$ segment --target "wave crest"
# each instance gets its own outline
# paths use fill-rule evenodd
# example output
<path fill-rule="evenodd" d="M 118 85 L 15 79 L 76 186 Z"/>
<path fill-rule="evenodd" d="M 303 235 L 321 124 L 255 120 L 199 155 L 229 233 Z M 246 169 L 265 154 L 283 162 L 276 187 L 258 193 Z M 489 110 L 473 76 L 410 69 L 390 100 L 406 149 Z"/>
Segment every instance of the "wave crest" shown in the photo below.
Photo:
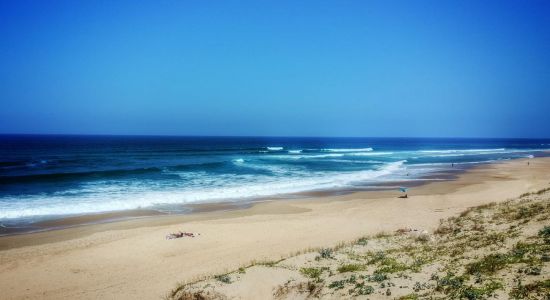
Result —
<path fill-rule="evenodd" d="M 321 149 L 321 151 L 326 152 L 368 152 L 373 151 L 373 148 L 369 147 L 367 148 L 333 148 Z"/>

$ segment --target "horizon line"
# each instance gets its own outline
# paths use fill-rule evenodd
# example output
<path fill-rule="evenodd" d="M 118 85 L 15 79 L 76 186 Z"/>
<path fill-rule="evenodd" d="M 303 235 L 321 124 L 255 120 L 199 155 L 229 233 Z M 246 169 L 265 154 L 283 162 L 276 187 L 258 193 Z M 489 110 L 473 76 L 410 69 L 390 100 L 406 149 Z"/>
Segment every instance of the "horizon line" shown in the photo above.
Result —
<path fill-rule="evenodd" d="M 440 136 L 303 136 L 295 135 L 297 136 L 275 135 L 209 135 L 187 134 L 115 134 L 93 133 L 15 133 L 0 133 L 0 136 L 90 136 L 133 137 L 187 137 L 210 138 L 337 138 L 360 139 L 376 138 L 399 139 L 480 139 L 530 139 L 534 140 L 538 139 L 545 140 L 549 140 L 550 137 L 490 137 L 446 136 L 448 137 Z"/>

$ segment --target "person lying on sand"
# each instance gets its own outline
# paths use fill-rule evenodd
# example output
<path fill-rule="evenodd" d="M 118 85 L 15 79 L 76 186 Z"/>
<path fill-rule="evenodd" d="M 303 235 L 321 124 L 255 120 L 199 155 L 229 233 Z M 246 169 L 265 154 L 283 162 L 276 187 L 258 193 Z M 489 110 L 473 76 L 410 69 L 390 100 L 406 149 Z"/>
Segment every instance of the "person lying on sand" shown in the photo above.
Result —
<path fill-rule="evenodd" d="M 175 233 L 171 233 L 167 235 L 166 234 L 166 239 L 173 239 L 185 237 L 193 237 L 197 236 L 193 233 L 187 232 L 178 231 L 180 232 Z"/>

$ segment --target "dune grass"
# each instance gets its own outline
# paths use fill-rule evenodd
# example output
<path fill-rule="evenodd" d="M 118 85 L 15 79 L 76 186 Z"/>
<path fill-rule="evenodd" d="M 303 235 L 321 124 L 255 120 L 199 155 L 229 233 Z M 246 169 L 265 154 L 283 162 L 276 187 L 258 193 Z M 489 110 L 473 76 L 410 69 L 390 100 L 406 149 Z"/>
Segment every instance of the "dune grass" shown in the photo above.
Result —
<path fill-rule="evenodd" d="M 550 284 L 548 270 L 550 261 L 550 187 L 501 203 L 492 203 L 467 209 L 457 216 L 442 220 L 433 234 L 415 234 L 408 230 L 399 230 L 394 233 L 386 232 L 369 237 L 364 237 L 348 243 L 341 243 L 332 248 L 310 249 L 301 252 L 292 258 L 304 257 L 305 262 L 294 267 L 287 259 L 269 262 L 255 262 L 231 273 L 179 286 L 169 295 L 170 299 L 209 299 L 224 296 L 218 293 L 224 285 L 235 284 L 239 279 L 232 274 L 243 274 L 251 267 L 263 267 L 267 273 L 270 268 L 283 268 L 304 279 L 274 287 L 278 299 L 296 292 L 310 298 L 335 298 L 377 294 L 392 299 L 489 299 L 497 296 L 501 299 L 550 299 Z M 313 259 L 306 259 L 310 254 L 317 252 Z"/>

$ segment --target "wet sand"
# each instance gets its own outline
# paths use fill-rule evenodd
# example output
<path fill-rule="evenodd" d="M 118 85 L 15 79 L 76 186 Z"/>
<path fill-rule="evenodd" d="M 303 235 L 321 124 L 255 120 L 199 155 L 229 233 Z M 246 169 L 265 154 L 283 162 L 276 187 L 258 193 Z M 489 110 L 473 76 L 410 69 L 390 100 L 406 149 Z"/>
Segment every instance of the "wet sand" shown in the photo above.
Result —
<path fill-rule="evenodd" d="M 481 166 L 470 169 L 453 181 L 433 182 L 411 189 L 408 199 L 399 199 L 396 191 L 360 192 L 337 196 L 257 202 L 243 208 L 205 207 L 191 215 L 167 215 L 132 219 L 123 221 L 80 226 L 59 230 L 0 237 L 0 287 L 3 299 L 43 298 L 48 299 L 72 298 L 95 299 L 157 299 L 167 293 L 179 282 L 234 269 L 253 260 L 277 259 L 308 247 L 330 246 L 365 235 L 405 227 L 435 228 L 441 218 L 454 215 L 468 207 L 495 201 L 501 201 L 548 186 L 550 182 L 550 158 L 535 158 L 527 165 L 526 160 L 517 160 Z M 165 234 L 179 230 L 200 233 L 199 237 L 165 240 Z"/>

